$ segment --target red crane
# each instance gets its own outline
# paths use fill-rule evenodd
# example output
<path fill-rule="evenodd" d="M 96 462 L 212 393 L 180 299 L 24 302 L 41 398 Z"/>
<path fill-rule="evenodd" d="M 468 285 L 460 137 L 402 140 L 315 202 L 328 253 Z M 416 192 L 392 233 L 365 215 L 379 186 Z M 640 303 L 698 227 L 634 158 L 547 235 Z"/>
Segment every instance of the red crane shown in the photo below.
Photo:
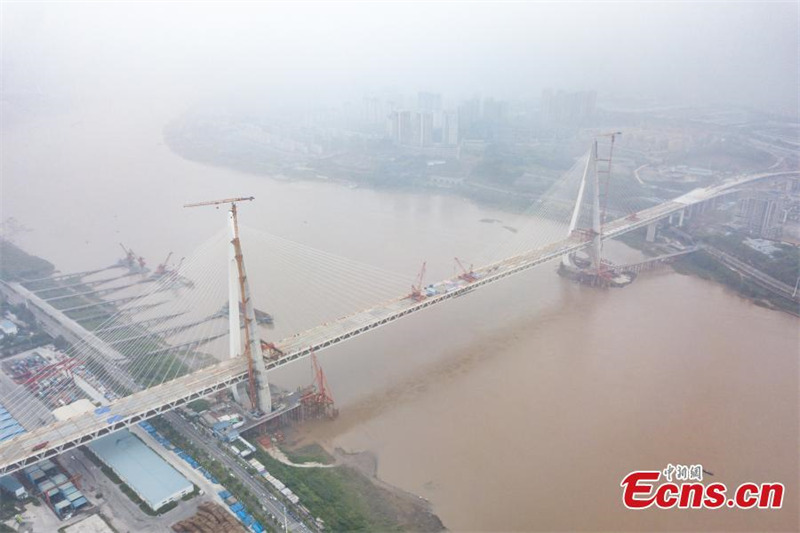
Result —
<path fill-rule="evenodd" d="M 164 263 L 159 264 L 154 273 L 155 276 L 160 276 L 164 275 L 167 271 L 167 265 L 169 261 L 169 260 L 173 254 L 173 252 L 169 252 L 168 256 L 166 258 L 163 262 Z"/>
<path fill-rule="evenodd" d="M 267 341 L 261 340 L 262 351 L 269 351 L 269 359 L 276 359 L 284 355 L 284 352 L 275 346 L 275 344 Z"/>
<path fill-rule="evenodd" d="M 422 291 L 423 282 L 424 276 L 426 272 L 426 262 L 423 263 L 417 278 L 416 279 L 416 283 L 412 285 L 412 291 L 409 297 L 417 301 L 422 301 L 425 297 Z"/>
<path fill-rule="evenodd" d="M 596 155 L 596 162 L 606 163 L 606 167 L 603 169 L 597 168 L 596 170 L 597 174 L 605 174 L 605 183 L 600 185 L 603 187 L 600 200 L 601 208 L 600 220 L 601 228 L 605 225 L 606 213 L 608 198 L 613 155 L 614 146 L 616 137 L 622 135 L 621 131 L 611 133 L 601 134 L 600 136 L 610 138 L 610 145 L 608 151 L 608 155 L 607 159 L 601 159 Z"/>
<path fill-rule="evenodd" d="M 134 267 L 136 259 L 135 252 L 131 249 L 126 248 L 122 243 L 119 243 L 120 247 L 122 248 L 126 255 L 125 259 L 121 261 L 129 267 Z"/>
<path fill-rule="evenodd" d="M 313 349 L 310 352 L 314 377 L 314 382 L 302 398 L 301 400 L 308 408 L 312 409 L 319 415 L 324 415 L 330 418 L 335 418 L 338 414 L 338 410 L 334 408 L 334 400 L 321 366 Z"/>
<path fill-rule="evenodd" d="M 477 275 L 473 272 L 473 265 L 471 265 L 468 271 L 459 259 L 460 258 L 454 257 L 455 261 L 462 272 L 459 278 L 465 281 L 470 282 L 476 281 L 478 279 Z"/>
<path fill-rule="evenodd" d="M 21 384 L 28 386 L 38 386 L 39 381 L 52 377 L 64 371 L 69 375 L 73 367 L 77 366 L 80 361 L 76 358 L 67 358 L 55 363 L 41 367 L 33 375 L 29 375 L 25 381 Z"/>
<path fill-rule="evenodd" d="M 317 394 L 322 403 L 333 405 L 334 400 L 327 384 L 327 381 L 322 368 L 314 351 L 312 349 L 311 353 L 312 365 L 314 372 L 317 389 Z"/>

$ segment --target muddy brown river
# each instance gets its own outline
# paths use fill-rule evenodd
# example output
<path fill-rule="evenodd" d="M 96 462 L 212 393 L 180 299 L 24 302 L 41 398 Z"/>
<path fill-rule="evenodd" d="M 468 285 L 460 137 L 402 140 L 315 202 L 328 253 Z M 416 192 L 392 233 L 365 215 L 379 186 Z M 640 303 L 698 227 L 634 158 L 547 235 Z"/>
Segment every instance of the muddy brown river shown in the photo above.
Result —
<path fill-rule="evenodd" d="M 564 530 L 796 530 L 798 526 L 798 319 L 758 307 L 713 283 L 668 271 L 646 274 L 624 290 L 598 290 L 579 286 L 557 276 L 551 263 L 322 352 L 321 359 L 342 414 L 337 421 L 306 427 L 307 434 L 334 446 L 377 453 L 380 478 L 427 499 L 449 529 L 481 531 Z M 498 219 L 513 228 L 525 224 L 524 217 L 482 207 L 457 197 L 353 189 L 330 183 L 280 181 L 187 162 L 163 145 L 160 131 L 171 114 L 153 109 L 138 114 L 109 105 L 18 123 L 2 132 L 2 211 L 32 229 L 16 238 L 25 249 L 50 260 L 66 273 L 112 263 L 120 256 L 117 242 L 124 242 L 155 264 L 169 251 L 184 255 L 225 224 L 224 217 L 213 210 L 187 214 L 182 203 L 243 194 L 256 196 L 258 205 L 241 210 L 247 225 L 412 277 L 425 259 L 435 275 L 450 275 L 453 255 L 474 256 L 504 234 L 503 225 L 481 223 L 480 219 Z M 668 464 L 701 464 L 730 488 L 747 481 L 785 483 L 787 496 L 782 510 L 625 510 L 619 481 L 631 470 L 660 470 Z M 291 387 L 310 381 L 308 361 L 278 371 L 272 379 Z M 636 257 L 636 253 L 618 244 L 612 253 Z M 281 321 L 281 310 L 259 302 Z"/>

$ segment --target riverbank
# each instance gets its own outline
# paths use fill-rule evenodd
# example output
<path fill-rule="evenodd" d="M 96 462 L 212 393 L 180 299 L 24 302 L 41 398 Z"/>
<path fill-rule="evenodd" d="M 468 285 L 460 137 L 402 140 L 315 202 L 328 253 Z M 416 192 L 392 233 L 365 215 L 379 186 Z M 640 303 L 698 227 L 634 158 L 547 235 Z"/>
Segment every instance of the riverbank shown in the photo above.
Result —
<path fill-rule="evenodd" d="M 436 532 L 445 530 L 443 523 L 433 512 L 430 503 L 421 497 L 384 482 L 377 477 L 378 458 L 370 452 L 349 453 L 339 448 L 327 449 L 313 442 L 283 448 L 283 452 L 295 463 L 303 459 L 327 465 L 321 468 L 308 468 L 288 465 L 259 448 L 256 453 L 257 457 L 273 475 L 280 479 L 298 496 L 314 517 L 322 518 L 327 529 L 334 531 L 405 531 Z"/>
<path fill-rule="evenodd" d="M 733 290 L 739 295 L 751 301 L 756 305 L 770 309 L 786 312 L 796 316 L 800 316 L 800 308 L 796 303 L 791 301 L 763 288 L 743 275 L 730 269 L 720 261 L 704 250 L 699 250 L 691 254 L 677 258 L 673 264 L 675 271 L 682 274 L 692 275 L 719 283 Z"/>
<path fill-rule="evenodd" d="M 800 316 L 800 307 L 788 298 L 782 297 L 762 287 L 747 277 L 732 270 L 712 255 L 702 249 L 692 253 L 678 257 L 671 264 L 673 269 L 680 274 L 690 275 L 718 283 L 732 290 L 737 294 L 764 308 L 786 312 L 796 316 Z M 658 244 L 650 243 L 645 240 L 646 229 L 642 228 L 620 236 L 620 240 L 630 247 L 637 249 L 650 256 L 656 256 L 665 252 Z M 704 242 L 708 240 L 710 244 L 728 243 L 726 249 L 730 252 L 736 250 L 730 243 L 736 239 L 730 236 L 724 239 L 716 238 L 710 238 L 705 235 L 696 235 L 684 234 L 688 237 L 692 237 L 698 242 Z M 757 258 L 756 264 L 763 270 L 769 269 L 770 265 L 765 258 Z M 780 269 L 779 273 L 785 274 L 787 267 L 782 262 L 777 265 Z M 754 256 L 756 252 L 751 251 L 750 259 Z"/>
<path fill-rule="evenodd" d="M 55 270 L 54 265 L 48 261 L 27 253 L 12 242 L 8 240 L 0 238 L 0 279 L 7 281 L 16 281 L 22 279 L 33 279 L 40 278 L 52 275 Z"/>
<path fill-rule="evenodd" d="M 301 152 L 285 151 L 255 140 L 245 141 L 227 130 L 219 131 L 203 123 L 202 133 L 198 131 L 197 117 L 183 117 L 175 118 L 163 130 L 164 143 L 172 153 L 185 160 L 210 166 L 283 181 L 319 181 L 338 184 L 347 188 L 365 187 L 381 191 L 398 191 L 428 193 L 465 198 L 481 205 L 515 213 L 522 213 L 564 173 L 574 161 L 568 157 L 556 168 L 542 169 L 543 173 L 525 187 L 520 187 L 511 183 L 496 183 L 489 178 L 495 174 L 488 173 L 478 164 L 474 175 L 461 172 L 449 177 L 453 180 L 443 185 L 431 179 L 432 175 L 427 160 L 433 157 L 415 153 L 393 152 L 377 140 L 370 155 L 353 156 L 357 160 L 336 164 L 337 158 L 343 156 L 344 151 L 319 158 Z"/>
<path fill-rule="evenodd" d="M 335 448 L 332 453 L 338 461 L 355 469 L 365 476 L 380 489 L 389 493 L 397 508 L 405 512 L 408 517 L 404 522 L 410 524 L 409 531 L 441 531 L 446 529 L 439 517 L 433 513 L 431 504 L 426 499 L 385 482 L 377 476 L 378 458 L 375 454 L 367 451 L 359 452 L 348 452 L 340 448 Z"/>
<path fill-rule="evenodd" d="M 286 454 L 276 458 L 259 449 L 258 454 L 263 464 L 298 494 L 314 516 L 322 518 L 330 529 L 337 531 L 348 530 L 385 531 L 419 531 L 432 532 L 445 530 L 443 524 L 431 511 L 427 502 L 419 497 L 382 482 L 375 477 L 377 459 L 371 456 L 360 459 L 342 455 L 345 460 L 330 456 L 321 447 L 304 446 L 286 450 Z M 228 480 L 226 486 L 236 493 L 238 498 L 249 503 L 253 509 L 258 509 L 257 501 L 245 495 L 244 489 L 206 458 L 182 436 L 154 421 L 162 431 L 168 432 L 171 439 L 187 450 L 191 449 L 209 470 L 221 479 Z M 49 272 L 55 271 L 53 265 L 45 260 L 27 253 L 9 243 L 10 247 L 17 258 L 13 272 L 31 272 L 33 267 L 49 266 Z M 121 485 L 121 490 L 139 504 L 126 487 Z M 149 514 L 161 514 L 142 507 Z M 305 464 L 310 462 L 319 463 L 322 467 Z M 288 463 L 300 463 L 296 467 Z"/>

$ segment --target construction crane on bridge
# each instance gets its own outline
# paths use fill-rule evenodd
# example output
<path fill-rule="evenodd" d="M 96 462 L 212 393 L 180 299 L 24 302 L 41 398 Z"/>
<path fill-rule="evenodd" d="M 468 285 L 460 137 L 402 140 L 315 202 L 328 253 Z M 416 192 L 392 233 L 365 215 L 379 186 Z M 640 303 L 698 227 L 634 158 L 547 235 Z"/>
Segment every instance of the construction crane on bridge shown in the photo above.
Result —
<path fill-rule="evenodd" d="M 594 205 L 593 216 L 594 220 L 592 229 L 597 232 L 594 249 L 596 255 L 593 259 L 596 274 L 599 278 L 606 279 L 610 276 L 602 257 L 603 242 L 602 237 L 605 224 L 613 156 L 614 145 L 617 136 L 622 136 L 621 131 L 600 134 L 595 138 L 593 151 L 594 157 L 595 183 Z M 610 138 L 610 144 L 607 158 L 600 158 L 598 152 L 598 138 Z M 600 178 L 601 173 L 606 178 L 601 185 Z M 605 163 L 605 168 L 600 168 L 598 163 Z"/>
<path fill-rule="evenodd" d="M 478 279 L 477 275 L 475 274 L 473 268 L 471 264 L 469 270 L 466 269 L 459 258 L 455 256 L 454 260 L 460 269 L 462 273 L 458 277 L 463 280 L 468 282 L 472 282 Z"/>
<path fill-rule="evenodd" d="M 334 400 L 326 379 L 325 375 L 313 348 L 309 351 L 312 363 L 312 369 L 314 376 L 314 382 L 302 396 L 301 401 L 310 414 L 318 416 L 323 415 L 328 418 L 336 418 L 339 410 L 334 407 Z"/>
<path fill-rule="evenodd" d="M 599 158 L 597 150 L 595 148 L 595 163 L 606 163 L 605 168 L 595 168 L 596 173 L 605 175 L 605 181 L 603 185 L 602 193 L 600 193 L 600 220 L 601 228 L 605 223 L 607 206 L 613 155 L 614 145 L 616 137 L 622 135 L 622 132 L 612 132 L 598 135 L 598 137 L 605 137 L 610 138 L 610 145 L 607 158 Z M 595 144 L 598 142 L 595 139 Z"/>
<path fill-rule="evenodd" d="M 414 284 L 412 286 L 412 291 L 410 295 L 411 298 L 417 301 L 422 301 L 425 297 L 422 291 L 423 286 L 423 282 L 426 271 L 426 262 L 423 262 L 422 266 Z"/>
<path fill-rule="evenodd" d="M 231 204 L 231 207 L 234 208 L 237 202 L 249 201 L 253 201 L 255 198 L 252 196 L 248 197 L 243 197 L 231 198 L 220 200 L 209 201 L 201 202 L 196 203 L 184 204 L 183 208 L 206 206 L 215 205 L 217 210 L 221 204 Z"/>
<path fill-rule="evenodd" d="M 261 340 L 262 351 L 268 350 L 270 354 L 270 359 L 276 359 L 286 354 L 281 350 L 273 343 Z"/>
<path fill-rule="evenodd" d="M 219 392 L 248 379 L 247 363 L 241 356 L 162 383 L 157 391 L 145 390 L 135 391 L 112 402 L 113 416 L 102 413 L 88 413 L 67 421 L 53 422 L 20 434 L 0 444 L 0 475 L 12 473 L 44 459 L 58 455 L 114 431 L 119 430 L 202 397 Z M 305 331 L 275 343 L 284 355 L 267 363 L 270 369 L 281 367 L 317 351 L 333 346 L 427 308 L 456 298 L 470 291 L 508 278 L 555 259 L 589 247 L 590 243 L 570 235 L 576 229 L 571 221 L 568 236 L 560 240 L 478 269 L 479 278 L 473 284 L 461 283 L 421 304 L 403 298 L 391 300 L 366 310 Z M 722 195 L 738 191 L 741 186 L 766 178 L 780 176 L 797 176 L 800 171 L 742 176 L 645 209 L 638 213 L 638 221 L 619 219 L 608 224 L 602 238 L 612 238 L 642 227 Z M 202 344 L 223 337 L 226 333 L 145 353 L 144 357 Z M 30 400 L 27 394 L 19 405 L 27 405 Z M 234 300 L 230 309 L 235 309 L 238 302 Z M 153 305 L 138 305 L 139 310 Z M 576 218 L 577 208 L 573 213 L 573 222 Z M 238 319 L 240 313 L 231 313 Z"/>
<path fill-rule="evenodd" d="M 257 322 L 246 273 L 240 239 L 238 220 L 237 203 L 255 200 L 253 196 L 239 197 L 185 204 L 184 207 L 190 207 L 213 206 L 218 209 L 220 205 L 230 204 L 230 220 L 232 236 L 233 257 L 238 275 L 239 303 L 245 311 L 244 328 L 245 345 L 244 354 L 247 362 L 248 376 L 248 393 L 252 409 L 256 413 L 268 414 L 272 410 L 270 393 L 263 359 L 261 342 L 258 332 Z M 239 328 L 239 318 L 238 305 L 233 305 L 235 290 L 231 285 L 229 293 L 229 320 L 232 352 L 240 347 L 241 338 Z M 233 352 L 233 356 L 240 355 Z M 235 398 L 238 393 L 234 392 Z"/>

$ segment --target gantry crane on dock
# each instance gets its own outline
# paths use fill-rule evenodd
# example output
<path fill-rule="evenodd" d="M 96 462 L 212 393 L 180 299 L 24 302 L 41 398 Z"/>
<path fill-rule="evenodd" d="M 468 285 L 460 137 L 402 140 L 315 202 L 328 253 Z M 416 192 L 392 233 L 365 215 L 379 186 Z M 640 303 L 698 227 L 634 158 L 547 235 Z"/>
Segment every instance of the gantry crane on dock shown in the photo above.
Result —
<path fill-rule="evenodd" d="M 159 264 L 153 274 L 153 277 L 160 277 L 167 273 L 168 269 L 168 263 L 174 252 L 170 251 L 163 263 Z"/>

